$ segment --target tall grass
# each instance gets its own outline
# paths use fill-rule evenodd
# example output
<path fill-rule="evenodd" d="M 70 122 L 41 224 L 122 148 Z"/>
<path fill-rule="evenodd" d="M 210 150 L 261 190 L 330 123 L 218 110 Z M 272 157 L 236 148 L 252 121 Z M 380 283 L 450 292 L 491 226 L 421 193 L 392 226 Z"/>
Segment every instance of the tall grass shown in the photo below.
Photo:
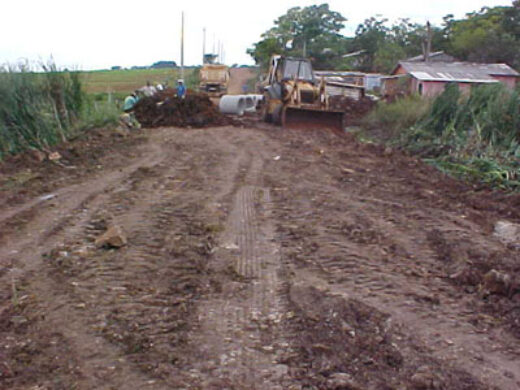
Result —
<path fill-rule="evenodd" d="M 430 108 L 430 101 L 422 99 L 418 96 L 413 95 L 399 99 L 392 103 L 388 104 L 385 102 L 379 102 L 375 109 L 370 112 L 362 121 L 362 126 L 369 131 L 378 131 L 380 137 L 386 140 L 394 138 L 402 131 L 409 128 L 415 124 L 427 114 Z"/>
<path fill-rule="evenodd" d="M 92 124 L 92 118 L 104 117 L 100 122 L 112 122 L 118 118 L 114 117 L 115 111 L 115 105 L 110 110 L 93 106 L 93 102 L 84 94 L 80 76 L 77 72 L 60 71 L 53 63 L 42 66 L 42 72 L 34 72 L 25 65 L 0 67 L 0 159 L 10 154 L 15 154 L 27 149 L 35 149 L 48 150 L 51 146 L 68 139 L 82 129 Z"/>
<path fill-rule="evenodd" d="M 426 115 L 394 137 L 394 143 L 405 147 L 421 155 L 444 172 L 459 177 L 504 188 L 520 188 L 520 90 L 510 90 L 501 84 L 475 86 L 469 96 L 462 96 L 456 84 L 448 85 L 443 93 L 435 99 Z"/>

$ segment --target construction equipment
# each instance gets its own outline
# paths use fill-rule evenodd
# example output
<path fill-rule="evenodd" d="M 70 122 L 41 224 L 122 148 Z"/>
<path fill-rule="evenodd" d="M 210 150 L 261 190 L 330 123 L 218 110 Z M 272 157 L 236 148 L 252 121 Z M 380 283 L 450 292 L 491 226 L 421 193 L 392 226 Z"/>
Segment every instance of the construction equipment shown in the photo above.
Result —
<path fill-rule="evenodd" d="M 323 79 L 319 80 L 315 78 L 310 60 L 303 58 L 286 57 L 278 55 L 271 56 L 268 78 L 264 81 L 264 96 L 263 117 L 265 121 L 280 124 L 284 127 L 293 127 L 297 128 L 317 126 L 331 128 L 342 132 L 344 127 L 343 121 L 344 111 L 334 110 L 329 107 L 329 98 L 325 91 L 325 83 Z"/>
<path fill-rule="evenodd" d="M 211 64 L 205 63 L 200 70 L 200 78 L 199 91 L 207 93 L 211 97 L 221 97 L 227 93 L 228 84 L 230 77 L 229 70 L 226 65 L 215 64 Z"/>

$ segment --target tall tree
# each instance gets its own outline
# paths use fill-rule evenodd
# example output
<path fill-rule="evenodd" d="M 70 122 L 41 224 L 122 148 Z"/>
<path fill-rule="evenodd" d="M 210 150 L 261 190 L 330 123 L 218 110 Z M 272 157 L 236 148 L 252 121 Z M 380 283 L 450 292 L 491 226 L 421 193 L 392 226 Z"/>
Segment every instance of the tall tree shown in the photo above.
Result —
<path fill-rule="evenodd" d="M 387 26 L 388 19 L 372 17 L 365 20 L 363 24 L 358 25 L 355 37 L 352 44 L 354 50 L 363 52 L 356 64 L 358 69 L 365 71 L 373 71 L 376 69 L 375 64 L 375 58 L 377 51 L 385 44 L 389 30 Z"/>
<path fill-rule="evenodd" d="M 484 7 L 480 11 L 467 14 L 465 19 L 457 20 L 449 19 L 446 28 L 450 44 L 449 50 L 459 59 L 480 62 L 504 62 L 518 68 L 520 67 L 520 7 L 519 2 L 515 1 L 512 7 L 496 7 L 492 8 Z"/>
<path fill-rule="evenodd" d="M 310 57 L 317 63 L 323 66 L 328 64 L 344 51 L 346 38 L 340 34 L 346 20 L 340 13 L 330 10 L 328 3 L 303 7 L 295 7 L 288 10 L 286 14 L 281 16 L 274 22 L 274 26 L 262 35 L 262 39 L 246 51 L 255 59 L 258 64 L 266 65 L 271 55 L 276 53 L 281 54 Z"/>

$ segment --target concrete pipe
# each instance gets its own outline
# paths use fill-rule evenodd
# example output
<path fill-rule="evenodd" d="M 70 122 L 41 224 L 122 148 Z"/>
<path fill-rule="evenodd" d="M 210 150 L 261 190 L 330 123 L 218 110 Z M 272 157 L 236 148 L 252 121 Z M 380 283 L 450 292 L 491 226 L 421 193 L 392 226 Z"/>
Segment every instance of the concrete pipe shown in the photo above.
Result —
<path fill-rule="evenodd" d="M 232 114 L 236 115 L 241 116 L 243 115 L 246 108 L 246 102 L 244 96 L 240 95 L 225 95 L 221 97 L 219 104 L 219 109 L 221 113 L 226 114 Z"/>
<path fill-rule="evenodd" d="M 256 112 L 256 103 L 254 98 L 253 95 L 244 95 L 245 100 L 246 104 L 246 108 L 245 111 L 248 112 Z"/>
<path fill-rule="evenodd" d="M 262 101 L 263 101 L 264 97 L 263 95 L 259 94 L 254 94 L 250 95 L 247 95 L 253 98 L 255 103 L 255 105 L 257 108 Z"/>
<path fill-rule="evenodd" d="M 246 104 L 246 109 L 253 108 L 255 107 L 255 100 L 253 96 L 251 95 L 245 95 L 242 97 L 244 97 Z"/>

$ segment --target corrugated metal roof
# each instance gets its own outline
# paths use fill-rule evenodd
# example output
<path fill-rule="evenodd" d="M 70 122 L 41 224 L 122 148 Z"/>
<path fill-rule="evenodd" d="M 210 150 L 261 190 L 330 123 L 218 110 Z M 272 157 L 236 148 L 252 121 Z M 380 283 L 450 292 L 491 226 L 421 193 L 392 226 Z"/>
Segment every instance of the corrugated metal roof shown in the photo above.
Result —
<path fill-rule="evenodd" d="M 506 76 L 519 77 L 520 74 L 506 64 L 483 64 L 460 62 L 432 62 L 428 63 L 422 62 L 411 62 L 403 61 L 399 63 L 407 73 L 420 80 L 425 81 L 445 81 L 489 83 L 497 81 L 491 76 Z"/>
<path fill-rule="evenodd" d="M 435 52 L 431 52 L 429 57 L 431 61 L 440 62 L 454 62 L 455 58 L 454 57 L 447 54 L 443 51 L 439 51 Z M 412 57 L 405 60 L 407 62 L 420 62 L 424 61 L 424 55 L 417 55 L 419 56 Z"/>

